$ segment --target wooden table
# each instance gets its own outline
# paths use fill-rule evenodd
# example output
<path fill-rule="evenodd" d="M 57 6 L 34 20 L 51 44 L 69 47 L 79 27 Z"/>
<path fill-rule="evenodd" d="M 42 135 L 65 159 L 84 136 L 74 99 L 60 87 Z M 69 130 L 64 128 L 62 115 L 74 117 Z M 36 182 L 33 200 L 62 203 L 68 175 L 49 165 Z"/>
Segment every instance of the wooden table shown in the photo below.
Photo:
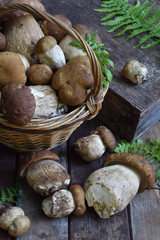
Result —
<path fill-rule="evenodd" d="M 26 215 L 30 217 L 31 221 L 31 226 L 28 232 L 17 239 L 22 240 L 99 240 L 160 240 L 160 195 L 159 190 L 149 190 L 137 195 L 133 201 L 126 208 L 126 209 L 107 220 L 100 219 L 93 209 L 88 207 L 85 216 L 77 217 L 72 214 L 68 217 L 56 219 L 52 219 L 45 216 L 41 208 L 42 197 L 36 194 L 26 183 L 25 179 L 21 180 L 24 186 L 23 197 L 19 204 L 24 210 Z M 100 159 L 90 163 L 84 161 L 73 151 L 73 144 L 76 139 L 87 135 L 98 126 L 103 125 L 97 116 L 96 118 L 85 122 L 74 132 L 66 143 L 52 150 L 60 156 L 61 162 L 65 167 L 71 176 L 72 184 L 77 183 L 83 185 L 89 174 L 100 167 L 106 154 L 103 155 Z M 85 24 L 87 23 L 95 29 L 99 29 L 100 34 L 107 47 L 108 47 L 105 29 L 100 27 L 95 19 L 98 19 L 98 13 L 94 13 L 94 19 L 91 10 L 99 7 L 100 1 L 96 0 L 92 1 L 60 0 L 46 0 L 41 2 L 43 2 L 50 13 L 55 14 L 59 13 L 71 18 L 74 24 L 80 23 Z M 13 151 L 4 146 L 0 145 L 0 188 L 11 185 L 14 182 L 19 159 L 19 153 Z M 145 141 L 150 137 L 157 137 L 159 140 L 160 132 L 160 122 L 159 122 L 139 138 Z M 0 240 L 11 240 L 6 231 L 0 230 Z M 110 45 L 110 49 L 114 56 L 112 60 L 116 61 L 116 57 Z M 113 48 L 118 45 L 118 40 L 114 40 Z M 121 67 L 124 63 L 124 58 L 120 65 Z M 115 135 L 118 141 L 120 136 Z M 131 50 L 130 53 L 134 54 Z M 156 52 L 153 53 L 157 56 Z"/>

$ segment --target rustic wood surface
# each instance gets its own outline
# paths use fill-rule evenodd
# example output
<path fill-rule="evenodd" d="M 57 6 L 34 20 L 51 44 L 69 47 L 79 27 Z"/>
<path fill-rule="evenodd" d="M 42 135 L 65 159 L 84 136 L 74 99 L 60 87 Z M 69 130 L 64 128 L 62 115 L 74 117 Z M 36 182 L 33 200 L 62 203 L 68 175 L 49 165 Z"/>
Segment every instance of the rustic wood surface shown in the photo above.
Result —
<path fill-rule="evenodd" d="M 159 46 L 148 50 L 134 49 L 133 46 L 136 40 L 132 40 L 127 43 L 120 45 L 120 41 L 125 38 L 113 38 L 112 34 L 106 33 L 106 28 L 99 25 L 100 14 L 91 10 L 94 8 L 99 8 L 101 0 L 83 0 L 79 1 L 75 0 L 45 0 L 43 1 L 49 13 L 54 14 L 63 14 L 72 20 L 73 24 L 86 24 L 98 30 L 100 36 L 110 54 L 110 58 L 115 62 L 115 67 L 114 78 L 109 91 L 110 97 L 116 96 L 117 104 L 126 104 L 128 106 L 127 111 L 131 109 L 136 111 L 128 114 L 119 110 L 119 114 L 123 113 L 123 121 L 127 119 L 125 125 L 127 129 L 122 129 L 117 115 L 112 116 L 113 129 L 121 136 L 126 130 L 126 136 L 130 136 L 136 132 L 138 126 L 142 134 L 142 127 L 143 132 L 157 121 L 160 114 L 159 109 L 159 99 L 160 87 L 159 82 L 160 78 L 159 59 Z M 41 209 L 41 203 L 43 198 L 37 195 L 26 183 L 24 178 L 22 182 L 24 186 L 23 197 L 19 204 L 24 210 L 26 215 L 30 217 L 31 221 L 31 226 L 28 232 L 17 239 L 22 240 L 38 240 L 42 239 L 47 240 L 160 240 L 160 230 L 159 226 L 160 220 L 160 203 L 159 190 L 150 190 L 137 195 L 131 203 L 126 209 L 107 220 L 100 219 L 93 209 L 87 207 L 87 211 L 85 215 L 80 217 L 76 217 L 72 214 L 68 217 L 57 219 L 52 219 L 45 217 Z M 89 174 L 100 167 L 106 154 L 99 159 L 91 163 L 87 163 L 81 160 L 75 153 L 72 146 L 74 141 L 80 137 L 88 135 L 97 126 L 101 125 L 105 122 L 108 123 L 105 114 L 107 106 L 105 99 L 105 105 L 98 117 L 90 121 L 84 122 L 72 135 L 68 141 L 59 147 L 52 150 L 60 156 L 61 162 L 68 170 L 71 176 L 72 183 L 77 183 L 83 185 L 85 180 Z M 121 79 L 121 71 L 125 63 L 132 58 L 136 58 L 145 64 L 150 69 L 149 74 L 149 81 L 140 86 L 133 86 L 128 81 Z M 1 188 L 13 184 L 15 177 L 18 163 L 17 156 L 18 154 L 1 145 L 0 148 L 0 184 Z M 140 137 L 145 141 L 150 137 L 160 137 L 160 121 L 158 123 Z M 0 240 L 11 240 L 6 231 L 0 230 Z M 145 110 L 148 115 L 142 114 L 146 122 L 139 121 L 141 115 Z M 127 123 L 131 124 L 133 128 L 127 127 Z M 100 117 L 104 122 L 100 121 Z M 120 138 L 116 135 L 118 140 Z"/>

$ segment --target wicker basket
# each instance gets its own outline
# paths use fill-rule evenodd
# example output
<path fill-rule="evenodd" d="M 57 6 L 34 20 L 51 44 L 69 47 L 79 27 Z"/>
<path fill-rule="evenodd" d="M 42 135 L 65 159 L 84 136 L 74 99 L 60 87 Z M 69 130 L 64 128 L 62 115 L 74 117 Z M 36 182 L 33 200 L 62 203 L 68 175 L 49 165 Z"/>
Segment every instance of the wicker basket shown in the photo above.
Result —
<path fill-rule="evenodd" d="M 2 16 L 8 12 L 14 11 L 19 9 L 25 11 L 34 15 L 40 18 L 48 21 L 62 29 L 68 34 L 78 41 L 86 52 L 89 58 L 94 78 L 94 88 L 88 97 L 85 103 L 69 113 L 64 115 L 51 118 L 47 119 L 33 119 L 26 125 L 21 127 L 14 125 L 10 123 L 4 118 L 3 114 L 0 114 L 0 142 L 10 148 L 19 152 L 24 152 L 36 150 L 46 149 L 50 149 L 55 147 L 67 141 L 70 136 L 76 128 L 80 126 L 84 121 L 94 118 L 98 113 L 101 108 L 105 93 L 102 89 L 102 75 L 100 66 L 98 61 L 92 49 L 80 35 L 79 33 L 72 28 L 70 28 L 60 21 L 48 13 L 39 11 L 32 7 L 28 5 L 24 4 L 13 4 L 0 9 L 0 16 Z"/>

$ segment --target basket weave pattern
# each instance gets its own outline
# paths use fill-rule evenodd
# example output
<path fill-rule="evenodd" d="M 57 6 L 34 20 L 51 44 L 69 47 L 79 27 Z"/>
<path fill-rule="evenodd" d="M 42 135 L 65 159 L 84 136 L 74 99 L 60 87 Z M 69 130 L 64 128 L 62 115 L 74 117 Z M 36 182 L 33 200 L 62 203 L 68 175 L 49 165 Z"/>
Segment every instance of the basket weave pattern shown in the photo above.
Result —
<path fill-rule="evenodd" d="M 46 12 L 42 12 L 26 4 L 14 4 L 6 6 L 0 9 L 0 17 L 4 15 L 9 12 L 17 10 L 22 10 L 38 17 L 43 20 L 44 19 L 48 21 L 62 29 L 80 43 L 83 48 L 86 52 L 89 58 L 91 66 L 94 79 L 94 89 L 92 90 L 85 103 L 67 114 L 51 118 L 45 119 L 32 119 L 27 125 L 19 127 L 10 123 L 4 118 L 3 114 L 0 114 L 0 142 L 10 148 L 15 150 L 19 152 L 24 152 L 36 150 L 46 149 L 50 149 L 55 147 L 67 141 L 70 136 L 74 131 L 78 127 L 86 120 L 94 118 L 98 113 L 102 106 L 104 96 L 107 91 L 103 92 L 102 85 L 102 75 L 100 66 L 98 61 L 92 49 L 76 30 L 66 25 L 62 22 Z"/>

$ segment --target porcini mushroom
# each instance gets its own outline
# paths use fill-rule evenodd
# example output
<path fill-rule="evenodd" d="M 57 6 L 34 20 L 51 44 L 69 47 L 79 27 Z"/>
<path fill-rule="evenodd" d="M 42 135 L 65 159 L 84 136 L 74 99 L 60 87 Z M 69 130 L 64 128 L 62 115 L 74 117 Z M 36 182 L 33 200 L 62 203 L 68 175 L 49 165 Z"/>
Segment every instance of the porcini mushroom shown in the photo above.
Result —
<path fill-rule="evenodd" d="M 42 85 L 49 84 L 53 75 L 53 71 L 52 70 L 48 65 L 44 64 L 35 64 L 33 65 L 29 68 L 28 69 L 26 73 L 28 80 L 30 85 Z"/>
<path fill-rule="evenodd" d="M 42 63 L 43 63 L 49 66 L 53 69 L 58 68 L 60 68 L 66 64 L 66 60 L 63 52 L 59 45 L 57 45 L 57 43 L 56 39 L 51 36 L 46 36 L 38 40 L 37 44 L 35 46 L 34 50 L 37 55 L 38 53 L 39 62 Z"/>
<path fill-rule="evenodd" d="M 92 131 L 90 135 L 77 139 L 75 143 L 74 144 L 74 148 L 76 152 L 80 155 L 83 160 L 88 161 L 92 161 L 97 159 L 101 157 L 105 151 L 111 152 L 115 149 L 116 145 L 116 140 L 114 136 L 110 130 L 107 127 L 103 126 L 98 126 L 95 131 Z"/>
<path fill-rule="evenodd" d="M 50 36 L 54 37 L 57 41 L 58 44 L 67 34 L 66 32 L 55 25 L 54 25 L 46 20 L 43 20 L 40 25 L 44 34 L 44 35 L 49 36 Z M 71 21 L 65 16 L 63 15 L 58 14 L 54 14 L 53 17 L 54 17 L 61 21 L 68 26 L 71 27 L 72 25 Z"/>
<path fill-rule="evenodd" d="M 25 155 L 19 166 L 19 172 L 18 170 L 19 176 L 25 177 L 26 176 L 27 183 L 34 189 L 34 191 L 41 195 L 46 196 L 47 196 L 60 189 L 64 188 L 69 185 L 70 181 L 70 177 L 66 169 L 59 163 L 55 161 L 60 159 L 59 158 L 56 154 L 48 150 L 39 150 L 41 151 L 31 152 Z"/>
<path fill-rule="evenodd" d="M 78 56 L 67 62 L 67 64 L 62 67 L 56 71 L 56 72 L 53 76 L 51 83 L 51 85 L 54 89 L 59 91 L 58 95 L 62 103 L 63 103 L 70 106 L 77 106 L 82 104 L 86 99 L 88 95 L 88 90 L 93 86 L 94 80 L 93 75 L 91 69 L 90 63 L 88 58 L 83 56 Z"/>
<path fill-rule="evenodd" d="M 85 182 L 85 194 L 88 206 L 93 207 L 97 213 L 101 218 L 108 218 L 113 215 L 122 210 L 130 203 L 137 193 L 151 188 L 155 182 L 155 173 L 152 167 L 146 159 L 141 156 L 137 154 L 125 153 L 115 153 L 106 157 L 103 163 L 103 167 L 95 171 L 89 176 Z"/>
<path fill-rule="evenodd" d="M 60 217 L 64 217 L 68 215 L 75 210 L 75 205 L 73 197 L 71 192 L 65 189 L 62 189 L 57 191 L 47 198 L 43 200 L 42 204 L 42 208 L 45 214 L 49 217 L 56 218 Z"/>
<path fill-rule="evenodd" d="M 17 53 L 4 51 L 5 52 L 0 52 L 0 90 L 6 86 L 6 84 L 7 84 L 11 82 L 17 82 L 23 84 L 25 84 L 27 80 L 26 73 L 25 75 L 26 68 L 24 64 L 20 55 L 18 54 Z"/>
<path fill-rule="evenodd" d="M 44 35 L 38 23 L 32 15 L 27 13 L 27 12 L 19 10 L 16 10 L 3 16 L 5 23 L 4 30 L 4 34 L 7 40 L 7 43 L 6 50 L 18 53 L 26 57 L 30 64 L 36 63 L 37 59 L 34 59 L 33 52 L 34 47 L 38 40 L 44 36 Z M 4 7 L 8 5 L 8 4 L 19 3 L 25 3 L 34 7 L 42 11 L 46 11 L 44 6 L 40 1 L 36 0 L 5 0 L 0 3 L 0 7 Z"/>
<path fill-rule="evenodd" d="M 126 63 L 122 71 L 122 73 L 123 77 L 131 81 L 132 83 L 139 84 L 144 83 L 142 82 L 146 80 L 146 78 L 148 71 L 145 65 L 136 60 L 130 60 L 130 61 Z"/>
<path fill-rule="evenodd" d="M 22 126 L 27 124 L 31 119 L 33 117 L 36 105 L 35 106 L 35 101 L 34 97 L 29 88 L 23 84 L 18 83 L 14 82 L 11 82 L 6 85 L 2 90 L 1 97 L 1 105 L 2 111 L 6 119 L 10 122 L 16 125 Z"/>
<path fill-rule="evenodd" d="M 1 228 L 8 231 L 9 234 L 14 237 L 19 236 L 23 234 L 29 229 L 30 225 L 30 219 L 26 216 L 25 216 L 24 212 L 21 207 L 12 206 L 11 204 L 5 203 L 0 205 L 0 228 Z"/>

